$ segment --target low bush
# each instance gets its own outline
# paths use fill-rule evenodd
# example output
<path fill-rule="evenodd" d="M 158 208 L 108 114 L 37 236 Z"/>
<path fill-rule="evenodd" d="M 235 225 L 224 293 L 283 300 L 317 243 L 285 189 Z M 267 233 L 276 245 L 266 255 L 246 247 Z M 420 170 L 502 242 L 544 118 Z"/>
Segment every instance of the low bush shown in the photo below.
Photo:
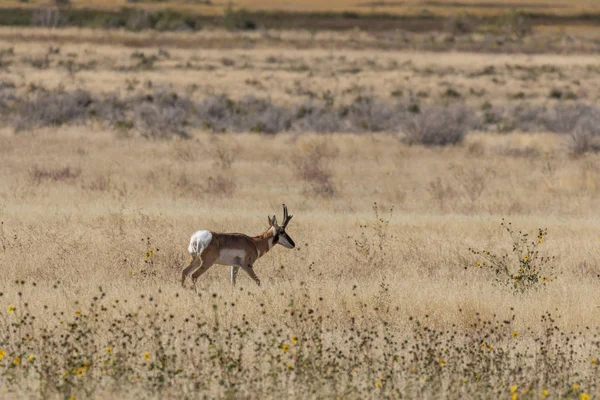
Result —
<path fill-rule="evenodd" d="M 19 104 L 17 117 L 15 119 L 14 126 L 15 132 L 36 127 L 53 126 L 59 126 L 68 123 L 76 123 L 85 122 L 89 114 L 90 107 L 92 100 L 90 93 L 84 90 L 76 90 L 72 92 L 67 92 L 60 90 L 50 91 L 43 91 L 31 98 L 26 98 Z"/>
<path fill-rule="evenodd" d="M 569 148 L 572 154 L 576 156 L 580 156 L 589 152 L 600 152 L 600 118 L 586 117 L 580 121 L 574 130 L 570 135 Z"/>
<path fill-rule="evenodd" d="M 500 226 L 510 235 L 510 251 L 477 250 L 472 248 L 468 250 L 480 260 L 475 264 L 476 268 L 488 270 L 491 274 L 495 283 L 519 293 L 540 289 L 557 278 L 555 267 L 554 257 L 544 256 L 540 251 L 547 235 L 547 229 L 538 229 L 537 235 L 530 235 L 514 228 L 510 222 L 505 222 L 504 218 Z"/>
<path fill-rule="evenodd" d="M 423 108 L 420 113 L 414 114 L 406 120 L 403 125 L 403 129 L 405 134 L 405 141 L 410 144 L 419 144 L 427 146 L 437 146 L 452 145 L 460 143 L 473 125 L 473 114 L 469 110 L 462 106 L 458 106 L 446 108 L 435 106 Z"/>

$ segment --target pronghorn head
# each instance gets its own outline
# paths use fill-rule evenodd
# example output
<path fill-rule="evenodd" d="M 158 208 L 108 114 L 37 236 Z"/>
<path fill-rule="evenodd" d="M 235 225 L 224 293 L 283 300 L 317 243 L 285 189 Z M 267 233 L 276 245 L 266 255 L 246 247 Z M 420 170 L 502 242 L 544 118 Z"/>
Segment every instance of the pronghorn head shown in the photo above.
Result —
<path fill-rule="evenodd" d="M 285 231 L 286 227 L 293 216 L 288 214 L 287 206 L 283 203 L 283 210 L 284 214 L 283 219 L 283 223 L 281 226 L 277 224 L 276 216 L 268 217 L 269 225 L 273 228 L 274 232 L 273 239 L 273 244 L 280 244 L 285 247 L 289 249 L 293 249 L 295 247 L 295 243 L 291 238 Z"/>

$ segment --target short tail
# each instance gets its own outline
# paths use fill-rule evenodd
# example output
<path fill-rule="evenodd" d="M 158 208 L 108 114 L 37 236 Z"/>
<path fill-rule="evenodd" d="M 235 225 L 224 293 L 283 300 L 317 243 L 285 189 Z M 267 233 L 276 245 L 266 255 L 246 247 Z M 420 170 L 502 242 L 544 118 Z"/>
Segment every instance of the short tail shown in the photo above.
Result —
<path fill-rule="evenodd" d="M 212 235 L 209 231 L 204 230 L 198 231 L 193 234 L 190 239 L 190 243 L 188 247 L 189 253 L 194 256 L 203 252 L 205 248 L 209 245 L 212 239 Z"/>

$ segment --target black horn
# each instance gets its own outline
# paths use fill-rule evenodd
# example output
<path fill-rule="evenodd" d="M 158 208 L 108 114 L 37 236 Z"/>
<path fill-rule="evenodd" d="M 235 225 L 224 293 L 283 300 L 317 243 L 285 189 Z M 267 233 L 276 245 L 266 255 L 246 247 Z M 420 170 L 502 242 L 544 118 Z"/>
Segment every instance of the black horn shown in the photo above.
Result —
<path fill-rule="evenodd" d="M 283 222 L 282 227 L 285 228 L 293 216 L 294 215 L 288 215 L 288 210 L 286 205 L 284 204 L 282 204 L 283 208 L 283 214 L 284 212 L 283 218 Z"/>

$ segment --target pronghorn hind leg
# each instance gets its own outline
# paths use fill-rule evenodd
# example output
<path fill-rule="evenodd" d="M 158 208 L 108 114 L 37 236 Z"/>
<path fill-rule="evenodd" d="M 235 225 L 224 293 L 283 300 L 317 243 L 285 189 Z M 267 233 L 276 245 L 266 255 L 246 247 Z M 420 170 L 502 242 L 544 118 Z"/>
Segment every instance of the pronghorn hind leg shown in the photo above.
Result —
<path fill-rule="evenodd" d="M 236 281 L 237 275 L 239 271 L 240 266 L 234 265 L 232 265 L 231 268 L 231 282 L 232 286 L 234 286 L 236 285 Z"/>
<path fill-rule="evenodd" d="M 192 258 L 190 264 L 183 270 L 182 275 L 182 280 L 181 282 L 183 287 L 186 277 L 195 269 L 200 265 L 201 259 L 199 256 L 192 256 Z"/>
<path fill-rule="evenodd" d="M 261 287 L 261 282 L 253 270 L 253 266 L 251 265 L 242 265 L 242 269 L 254 280 L 259 287 Z"/>
<path fill-rule="evenodd" d="M 217 259 L 219 257 L 208 252 L 203 252 L 199 257 L 202 262 L 200 268 L 193 272 L 192 277 L 192 281 L 195 287 L 197 279 L 211 267 Z"/>

